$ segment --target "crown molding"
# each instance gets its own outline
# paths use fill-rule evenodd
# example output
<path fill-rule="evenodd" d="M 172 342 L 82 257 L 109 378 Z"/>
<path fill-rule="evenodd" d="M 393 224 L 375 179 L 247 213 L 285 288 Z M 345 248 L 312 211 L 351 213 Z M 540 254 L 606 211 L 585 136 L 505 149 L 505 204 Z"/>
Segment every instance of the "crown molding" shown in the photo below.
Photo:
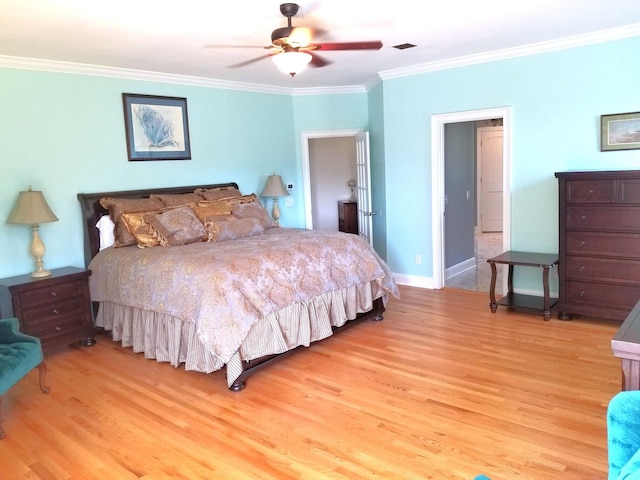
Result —
<path fill-rule="evenodd" d="M 0 67 L 44 71 L 58 73 L 65 73 L 145 81 L 175 84 L 232 90 L 238 90 L 272 94 L 293 95 L 293 89 L 265 85 L 236 82 L 181 75 L 94 65 L 50 60 L 5 56 L 0 55 Z"/>
<path fill-rule="evenodd" d="M 563 38 L 556 40 L 543 42 L 478 54 L 431 62 L 408 67 L 388 70 L 379 72 L 379 76 L 383 80 L 398 78 L 412 75 L 449 69 L 537 54 L 573 48 L 623 39 L 640 35 L 640 22 L 622 27 L 614 28 L 586 34 Z"/>
<path fill-rule="evenodd" d="M 295 96 L 366 93 L 382 81 L 390 79 L 496 61 L 612 41 L 636 36 L 640 36 L 640 23 L 581 35 L 478 54 L 431 62 L 378 72 L 361 85 L 303 88 L 287 88 L 265 85 L 221 80 L 190 76 L 68 62 L 8 56 L 0 55 L 0 67 L 95 76 L 213 88 L 271 94 Z"/>

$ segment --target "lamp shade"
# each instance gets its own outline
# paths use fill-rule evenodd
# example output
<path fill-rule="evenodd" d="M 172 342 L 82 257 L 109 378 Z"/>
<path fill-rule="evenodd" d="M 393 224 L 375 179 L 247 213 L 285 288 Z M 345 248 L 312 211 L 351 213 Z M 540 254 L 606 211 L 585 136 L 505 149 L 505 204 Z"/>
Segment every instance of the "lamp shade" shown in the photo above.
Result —
<path fill-rule="evenodd" d="M 7 220 L 7 223 L 16 224 L 37 224 L 58 221 L 58 219 L 48 205 L 41 191 L 33 191 L 30 186 L 28 191 L 21 191 L 14 207 Z"/>
<path fill-rule="evenodd" d="M 292 76 L 303 71 L 311 60 L 312 56 L 308 53 L 302 52 L 292 51 L 290 52 L 286 52 L 275 55 L 272 58 L 277 67 L 284 73 L 290 74 Z"/>
<path fill-rule="evenodd" d="M 264 197 L 277 197 L 290 195 L 286 188 L 280 175 L 273 174 L 268 177 L 264 188 L 260 195 Z"/>

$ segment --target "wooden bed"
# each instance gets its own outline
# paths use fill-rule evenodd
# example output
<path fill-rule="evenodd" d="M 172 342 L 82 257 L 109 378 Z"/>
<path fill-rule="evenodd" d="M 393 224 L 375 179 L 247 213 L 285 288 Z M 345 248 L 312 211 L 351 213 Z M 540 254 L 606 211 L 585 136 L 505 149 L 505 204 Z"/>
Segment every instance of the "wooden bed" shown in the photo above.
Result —
<path fill-rule="evenodd" d="M 225 183 L 223 184 L 195 185 L 191 186 L 122 191 L 116 192 L 82 193 L 77 195 L 80 202 L 83 219 L 84 245 L 84 252 L 85 262 L 88 268 L 95 256 L 99 253 L 100 247 L 99 231 L 96 227 L 97 222 L 105 215 L 110 213 L 101 205 L 100 199 L 107 197 L 118 199 L 138 199 L 145 198 L 152 194 L 161 195 L 173 195 L 193 192 L 197 189 L 208 189 L 222 187 L 239 187 L 234 183 Z M 240 391 L 245 387 L 247 377 L 266 366 L 298 350 L 300 345 L 285 352 L 267 355 L 249 360 L 241 359 L 241 373 L 232 380 L 228 379 L 229 388 L 233 391 Z M 348 321 L 341 326 L 332 328 L 334 334 L 351 327 L 365 320 L 382 320 L 384 309 L 383 297 L 373 299 L 371 310 L 357 314 L 356 318 Z M 94 311 L 97 315 L 99 308 L 98 303 L 94 302 Z"/>

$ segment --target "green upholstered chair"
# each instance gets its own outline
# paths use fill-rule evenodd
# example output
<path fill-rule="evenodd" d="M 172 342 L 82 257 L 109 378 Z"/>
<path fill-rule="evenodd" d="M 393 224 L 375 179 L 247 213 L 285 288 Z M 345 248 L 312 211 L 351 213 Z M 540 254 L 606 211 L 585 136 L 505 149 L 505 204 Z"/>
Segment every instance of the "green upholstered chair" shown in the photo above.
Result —
<path fill-rule="evenodd" d="M 39 381 L 41 390 L 45 393 L 49 393 L 50 389 L 45 384 L 46 365 L 43 359 L 43 354 L 40 341 L 37 337 L 26 335 L 19 331 L 19 322 L 17 318 L 0 319 L 0 422 L 2 418 L 2 400 L 5 393 L 36 366 L 39 370 Z M 0 423 L 0 439 L 5 437 L 4 431 Z"/>

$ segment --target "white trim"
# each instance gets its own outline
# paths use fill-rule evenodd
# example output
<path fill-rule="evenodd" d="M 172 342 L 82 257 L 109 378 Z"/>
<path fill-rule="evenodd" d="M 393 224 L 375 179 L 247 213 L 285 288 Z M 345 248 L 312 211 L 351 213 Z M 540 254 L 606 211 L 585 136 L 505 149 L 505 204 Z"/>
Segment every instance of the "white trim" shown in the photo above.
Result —
<path fill-rule="evenodd" d="M 502 117 L 504 134 L 503 145 L 503 250 L 510 250 L 511 228 L 511 169 L 512 107 L 506 107 L 496 108 L 435 115 L 431 116 L 431 150 L 432 182 L 432 274 L 433 288 L 438 289 L 443 288 L 444 284 L 444 162 L 444 125 L 450 123 L 485 120 Z"/>
<path fill-rule="evenodd" d="M 477 54 L 442 60 L 378 72 L 367 79 L 363 85 L 352 85 L 332 87 L 302 88 L 288 88 L 256 84 L 212 79 L 208 78 L 86 64 L 40 59 L 0 55 L 0 67 L 86 75 L 205 87 L 295 96 L 302 95 L 317 95 L 355 93 L 366 93 L 383 80 L 495 61 L 607 42 L 640 35 L 640 22 L 624 26 L 555 40 Z"/>
<path fill-rule="evenodd" d="M 305 221 L 305 228 L 309 229 L 313 229 L 311 190 L 310 167 L 309 140 L 315 138 L 350 137 L 354 137 L 359 133 L 363 133 L 364 129 L 339 129 L 336 130 L 302 131 L 301 136 L 302 174 L 303 172 L 303 190 Z"/>
<path fill-rule="evenodd" d="M 447 280 L 475 267 L 476 265 L 476 258 L 472 257 L 457 264 L 445 269 L 445 279 Z"/>
<path fill-rule="evenodd" d="M 434 289 L 433 284 L 433 279 L 426 277 L 411 275 L 393 273 L 393 276 L 397 284 L 407 286 L 428 289 Z"/>
<path fill-rule="evenodd" d="M 381 79 L 385 80 L 412 75 L 456 68 L 472 65 L 550 52 L 617 40 L 640 35 L 640 23 L 629 25 L 560 39 L 476 54 L 430 62 L 412 66 L 378 72 Z"/>

